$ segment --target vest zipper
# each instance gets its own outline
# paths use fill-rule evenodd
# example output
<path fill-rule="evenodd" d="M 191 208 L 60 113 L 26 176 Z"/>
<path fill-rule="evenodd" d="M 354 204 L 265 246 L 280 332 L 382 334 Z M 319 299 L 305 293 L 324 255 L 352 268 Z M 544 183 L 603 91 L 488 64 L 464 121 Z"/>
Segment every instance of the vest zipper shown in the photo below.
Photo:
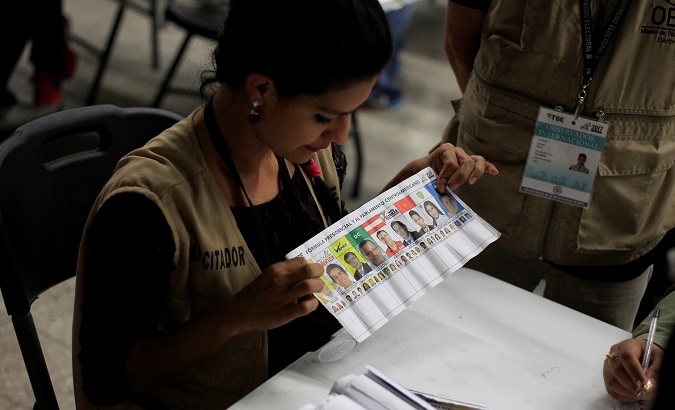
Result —
<path fill-rule="evenodd" d="M 551 200 L 547 208 L 546 214 L 544 219 L 545 223 L 541 225 L 543 225 L 537 252 L 538 257 L 539 261 L 544 259 L 544 255 L 547 249 L 545 249 L 547 244 L 551 242 L 549 240 L 550 222 L 557 205 L 557 202 Z"/>
<path fill-rule="evenodd" d="M 604 122 L 604 117 L 615 117 L 619 116 L 624 117 L 639 118 L 660 119 L 667 120 L 675 118 L 675 113 L 651 114 L 637 114 L 618 112 L 608 112 L 601 108 L 596 108 L 594 114 L 599 121 Z"/>

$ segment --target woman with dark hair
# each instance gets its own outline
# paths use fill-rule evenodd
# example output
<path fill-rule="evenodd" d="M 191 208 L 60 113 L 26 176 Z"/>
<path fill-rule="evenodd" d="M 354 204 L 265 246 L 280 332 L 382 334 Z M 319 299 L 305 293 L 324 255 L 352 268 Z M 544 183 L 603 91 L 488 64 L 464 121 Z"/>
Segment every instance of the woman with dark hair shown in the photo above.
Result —
<path fill-rule="evenodd" d="M 346 162 L 338 146 L 346 142 L 351 113 L 365 101 L 392 48 L 385 15 L 377 0 L 231 0 L 223 30 L 214 54 L 214 70 L 205 73 L 201 90 L 207 102 L 187 117 L 120 161 L 117 169 L 96 200 L 84 233 L 78 266 L 73 338 L 75 393 L 78 407 L 107 406 L 161 408 L 226 408 L 306 352 L 323 346 L 340 325 L 312 294 L 322 290 L 322 266 L 300 258 L 284 259 L 286 254 L 345 215 L 339 193 Z M 430 165 L 439 175 L 438 190 L 496 170 L 481 157 L 470 156 L 448 144 L 405 166 L 386 188 Z"/>
<path fill-rule="evenodd" d="M 432 201 L 425 201 L 423 205 L 426 212 L 432 219 L 432 224 L 434 228 L 444 224 L 450 220 Z"/>

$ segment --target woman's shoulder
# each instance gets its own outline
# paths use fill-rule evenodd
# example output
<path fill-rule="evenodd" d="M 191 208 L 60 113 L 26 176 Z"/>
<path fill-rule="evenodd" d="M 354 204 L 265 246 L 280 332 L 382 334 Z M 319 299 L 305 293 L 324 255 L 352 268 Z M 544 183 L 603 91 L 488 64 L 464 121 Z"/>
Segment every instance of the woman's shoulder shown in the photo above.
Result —
<path fill-rule="evenodd" d="M 206 163 L 197 142 L 192 121 L 192 114 L 190 116 L 164 131 L 152 139 L 142 147 L 131 152 L 121 159 L 116 168 L 111 181 L 121 185 L 135 185 L 144 186 L 160 192 L 189 181 L 196 175 L 203 173 L 207 168 Z"/>

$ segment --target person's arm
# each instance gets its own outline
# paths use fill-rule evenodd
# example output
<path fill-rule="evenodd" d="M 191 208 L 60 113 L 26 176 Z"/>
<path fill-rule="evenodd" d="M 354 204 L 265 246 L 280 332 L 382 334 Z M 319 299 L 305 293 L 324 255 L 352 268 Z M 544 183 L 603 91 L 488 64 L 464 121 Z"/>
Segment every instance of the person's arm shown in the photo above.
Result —
<path fill-rule="evenodd" d="M 246 332 L 267 330 L 279 326 L 316 309 L 319 301 L 310 294 L 321 291 L 324 283 L 319 279 L 324 270 L 317 264 L 309 264 L 301 257 L 273 264 L 236 295 L 220 302 L 200 316 L 192 318 L 179 326 L 166 331 L 157 330 L 167 289 L 174 248 L 166 244 L 167 240 L 174 243 L 167 223 L 158 207 L 148 199 L 141 199 L 127 208 L 117 208 L 118 216 L 109 218 L 110 222 L 102 226 L 98 224 L 95 237 L 91 238 L 91 262 L 84 277 L 84 296 L 82 330 L 81 334 L 83 375 L 94 375 L 98 372 L 99 377 L 85 377 L 85 390 L 92 401 L 107 405 L 132 398 L 133 394 L 149 392 L 167 384 L 200 362 L 206 360 L 233 337 Z M 111 369 L 120 377 L 127 377 L 127 393 L 113 397 L 106 391 L 106 369 Z M 150 219 L 161 220 L 159 237 L 153 230 L 158 224 L 148 224 L 142 216 L 154 213 L 155 217 Z M 114 362 L 110 363 L 108 347 L 115 350 Z M 150 207 L 149 213 L 137 213 L 140 206 Z M 97 218 L 107 211 L 102 208 Z"/>
<path fill-rule="evenodd" d="M 650 379 L 655 387 L 657 383 L 665 348 L 672 335 L 672 330 L 675 323 L 675 285 L 668 290 L 665 297 L 657 304 L 660 308 L 660 315 L 656 329 L 650 362 L 647 371 L 643 372 L 641 364 L 646 347 L 646 341 L 651 321 L 651 314 L 634 330 L 632 338 L 613 345 L 610 349 L 610 355 L 616 355 L 611 359 L 606 359 L 603 366 L 603 374 L 606 390 L 611 397 L 624 402 L 633 402 L 639 400 L 649 400 L 653 398 L 654 388 L 643 394 L 638 398 L 636 394 L 638 381 L 645 383 Z"/>
<path fill-rule="evenodd" d="M 479 9 L 466 6 L 457 3 L 452 0 L 449 0 L 447 5 L 445 19 L 445 37 L 444 46 L 446 55 L 455 75 L 461 91 L 464 92 L 473 68 L 473 62 L 480 45 L 481 32 L 486 13 L 485 9 Z"/>
<path fill-rule="evenodd" d="M 201 316 L 190 319 L 180 326 L 165 333 L 158 337 L 142 340 L 132 346 L 128 353 L 125 364 L 131 385 L 136 391 L 147 392 L 169 383 L 188 370 L 211 356 L 234 336 L 253 331 L 264 331 L 280 326 L 298 317 L 306 315 L 318 307 L 318 299 L 309 296 L 313 293 L 322 291 L 323 283 L 319 278 L 323 272 L 321 265 L 308 263 L 304 258 L 296 258 L 273 264 L 268 268 L 251 283 L 231 298 L 220 302 Z"/>
<path fill-rule="evenodd" d="M 658 320 L 654 339 L 654 343 L 664 349 L 667 345 L 669 339 L 670 339 L 672 330 L 675 325 L 675 285 L 669 288 L 657 305 L 660 309 L 660 315 Z M 651 314 L 646 318 L 637 326 L 633 332 L 633 338 L 646 340 L 649 330 L 652 315 Z"/>
<path fill-rule="evenodd" d="M 84 236 L 87 250 L 82 281 L 83 296 L 82 317 L 79 335 L 80 349 L 78 356 L 82 370 L 84 392 L 92 403 L 107 406 L 133 399 L 133 390 L 124 367 L 125 357 L 129 348 L 139 339 L 156 336 L 161 314 L 161 307 L 165 298 L 169 275 L 173 267 L 174 244 L 168 224 L 158 207 L 142 195 L 125 193 L 114 196 L 105 202 L 99 210 Z"/>

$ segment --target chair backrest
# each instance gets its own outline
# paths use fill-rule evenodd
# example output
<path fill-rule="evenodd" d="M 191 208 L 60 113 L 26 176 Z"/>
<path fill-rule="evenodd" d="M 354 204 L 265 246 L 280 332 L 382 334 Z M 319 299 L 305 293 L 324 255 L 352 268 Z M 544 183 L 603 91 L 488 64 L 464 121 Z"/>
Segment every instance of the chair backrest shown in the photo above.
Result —
<path fill-rule="evenodd" d="M 47 409 L 58 408 L 51 382 L 30 310 L 33 302 L 43 291 L 75 275 L 79 245 L 83 229 L 91 207 L 97 195 L 111 175 L 119 159 L 130 151 L 145 144 L 148 140 L 183 118 L 179 115 L 157 108 L 122 108 L 110 105 L 96 105 L 62 111 L 35 120 L 20 127 L 7 139 L 0 144 L 0 287 L 8 313 L 11 317 L 36 399 L 36 408 Z"/>

